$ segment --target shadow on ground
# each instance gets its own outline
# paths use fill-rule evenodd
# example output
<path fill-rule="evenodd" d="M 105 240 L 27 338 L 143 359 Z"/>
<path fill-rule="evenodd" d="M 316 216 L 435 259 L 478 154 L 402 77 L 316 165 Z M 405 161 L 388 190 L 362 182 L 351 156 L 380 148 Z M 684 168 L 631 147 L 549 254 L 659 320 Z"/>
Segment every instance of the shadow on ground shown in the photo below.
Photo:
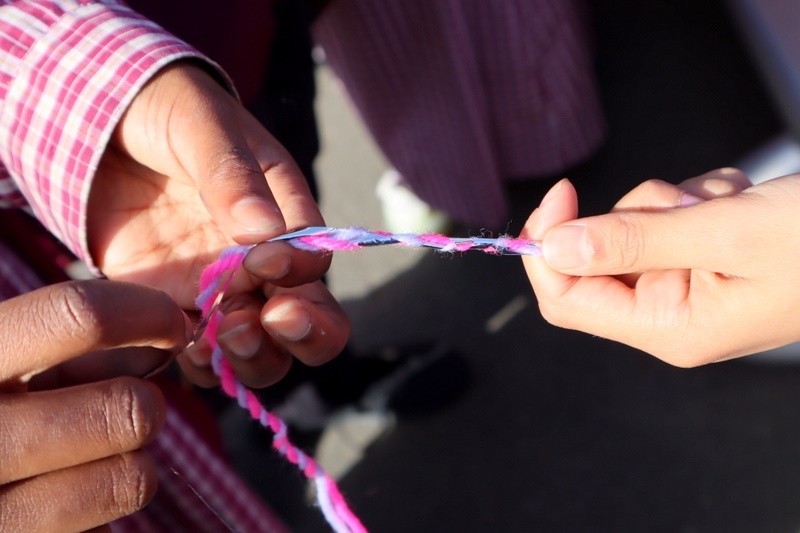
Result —
<path fill-rule="evenodd" d="M 690 370 L 675 369 L 621 345 L 548 326 L 539 315 L 519 258 L 470 254 L 455 256 L 431 254 L 409 271 L 360 300 L 345 303 L 355 325 L 354 340 L 362 348 L 435 338 L 456 349 L 469 369 L 469 387 L 451 403 L 429 413 L 401 416 L 394 430 L 376 443 L 342 482 L 343 491 L 370 529 L 377 532 L 590 531 L 786 531 L 800 528 L 800 368 L 762 366 L 736 361 Z M 734 165 L 743 155 L 782 128 L 720 2 L 613 0 L 595 3 L 593 14 L 599 77 L 609 121 L 610 140 L 590 162 L 567 173 L 577 186 L 584 214 L 603 212 L 636 184 L 653 176 L 675 182 L 720 166 Z M 514 215 L 510 233 L 518 232 L 528 214 L 558 177 L 512 187 Z M 313 510 L 294 517 L 296 531 L 315 532 L 327 529 Z"/>

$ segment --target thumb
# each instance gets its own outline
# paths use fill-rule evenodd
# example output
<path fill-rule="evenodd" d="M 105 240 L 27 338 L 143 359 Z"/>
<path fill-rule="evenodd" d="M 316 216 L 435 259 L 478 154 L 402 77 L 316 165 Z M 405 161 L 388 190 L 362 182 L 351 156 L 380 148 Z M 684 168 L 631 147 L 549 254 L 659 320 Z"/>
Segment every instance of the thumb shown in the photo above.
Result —
<path fill-rule="evenodd" d="M 740 195 L 735 197 L 718 199 L 689 207 L 650 212 L 618 212 L 575 220 L 552 228 L 545 236 L 542 243 L 543 257 L 551 269 L 574 276 L 616 275 L 654 270 L 673 269 L 698 269 L 729 274 L 737 274 L 734 270 L 748 263 L 743 255 L 748 253 L 745 243 L 753 242 L 749 235 L 757 235 L 758 220 L 752 217 L 758 211 L 747 207 L 751 195 Z"/>
<path fill-rule="evenodd" d="M 198 67 L 186 63 L 178 62 L 161 70 L 140 92 L 132 102 L 115 132 L 115 144 L 136 162 L 172 179 L 166 183 L 175 190 L 181 185 L 195 188 L 212 219 L 219 224 L 224 232 L 241 244 L 254 244 L 284 232 L 288 223 L 295 227 L 316 224 L 322 219 L 310 195 L 305 179 L 287 151 L 220 84 Z"/>
<path fill-rule="evenodd" d="M 267 173 L 281 174 L 280 179 L 291 182 L 301 189 L 305 184 L 305 180 L 283 147 L 218 84 L 203 72 L 189 68 L 181 71 L 177 81 L 170 80 L 171 86 L 193 96 L 184 96 L 179 105 L 174 106 L 172 116 L 176 119 L 169 122 L 168 133 L 173 151 L 172 155 L 194 180 L 203 202 L 213 219 L 219 223 L 225 232 L 242 244 L 254 244 L 284 232 L 286 225 L 279 203 L 267 181 Z"/>

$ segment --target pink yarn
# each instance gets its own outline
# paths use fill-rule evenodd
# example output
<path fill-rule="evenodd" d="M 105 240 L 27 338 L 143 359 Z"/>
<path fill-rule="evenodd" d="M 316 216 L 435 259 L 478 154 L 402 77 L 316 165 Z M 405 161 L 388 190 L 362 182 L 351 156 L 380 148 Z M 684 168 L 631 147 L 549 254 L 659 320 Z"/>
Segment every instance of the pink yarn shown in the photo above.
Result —
<path fill-rule="evenodd" d="M 220 295 L 224 293 L 234 273 L 240 266 L 251 247 L 238 246 L 224 250 L 217 261 L 206 268 L 199 278 L 200 292 L 195 303 L 201 311 L 206 325 L 202 334 L 212 349 L 212 368 L 220 379 L 222 390 L 248 411 L 251 417 L 273 432 L 273 448 L 301 470 L 305 476 L 315 483 L 318 503 L 327 521 L 336 533 L 365 533 L 366 529 L 349 508 L 334 480 L 327 475 L 316 461 L 290 442 L 285 423 L 262 406 L 255 394 L 239 382 L 216 340 L 217 331 L 223 315 L 216 305 Z M 386 232 L 372 232 L 359 228 L 310 228 L 311 234 L 306 230 L 285 235 L 272 240 L 283 241 L 297 248 L 312 251 L 332 251 L 353 250 L 368 246 L 394 244 L 410 247 L 427 247 L 443 252 L 463 252 L 474 250 L 497 255 L 541 255 L 540 243 L 514 238 L 453 238 L 437 234 L 394 234 Z"/>
<path fill-rule="evenodd" d="M 346 251 L 358 249 L 360 246 L 356 243 L 349 242 L 321 236 L 311 236 L 302 238 L 302 242 L 308 246 L 328 251 Z"/>
<path fill-rule="evenodd" d="M 235 270 L 239 268 L 250 247 L 232 247 L 223 252 L 218 261 L 208 266 L 200 277 L 200 293 L 195 303 L 207 321 L 203 336 L 212 348 L 212 368 L 220 379 L 222 390 L 230 397 L 236 399 L 240 406 L 248 411 L 251 417 L 273 432 L 273 447 L 290 462 L 298 467 L 306 477 L 315 482 L 318 503 L 327 521 L 336 533 L 366 533 L 366 529 L 349 508 L 334 480 L 325 473 L 318 463 L 289 441 L 285 423 L 263 407 L 253 392 L 239 382 L 230 364 L 224 356 L 216 340 L 216 334 L 223 315 L 221 311 L 214 305 L 219 295 L 224 292 Z"/>
<path fill-rule="evenodd" d="M 382 245 L 399 245 L 409 247 L 420 247 L 436 249 L 441 252 L 465 252 L 473 250 L 495 255 L 541 255 L 540 243 L 523 239 L 506 237 L 492 238 L 477 237 L 455 238 L 439 234 L 394 234 L 383 231 L 369 231 L 362 228 L 338 228 L 314 227 L 289 234 L 276 238 L 297 248 L 309 251 L 330 251 L 353 250 L 361 248 Z"/>

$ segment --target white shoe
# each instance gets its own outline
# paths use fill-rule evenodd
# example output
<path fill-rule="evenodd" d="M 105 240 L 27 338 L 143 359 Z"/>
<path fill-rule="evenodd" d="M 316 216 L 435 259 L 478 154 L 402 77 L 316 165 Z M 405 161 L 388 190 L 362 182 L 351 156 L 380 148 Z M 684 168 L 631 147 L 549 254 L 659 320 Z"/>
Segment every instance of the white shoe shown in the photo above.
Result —
<path fill-rule="evenodd" d="M 385 225 L 385 229 L 393 233 L 445 233 L 452 225 L 452 221 L 446 214 L 433 208 L 418 197 L 406 186 L 401 174 L 392 167 L 381 176 L 376 187 L 376 195 L 380 201 Z"/>

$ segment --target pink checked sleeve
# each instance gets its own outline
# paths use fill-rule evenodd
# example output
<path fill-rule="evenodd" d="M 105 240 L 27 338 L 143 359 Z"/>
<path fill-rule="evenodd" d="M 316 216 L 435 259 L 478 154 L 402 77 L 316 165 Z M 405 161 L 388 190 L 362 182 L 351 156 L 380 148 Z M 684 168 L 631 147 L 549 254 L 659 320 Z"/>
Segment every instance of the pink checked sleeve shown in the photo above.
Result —
<path fill-rule="evenodd" d="M 0 175 L 0 207 L 29 207 L 49 230 L 82 259 L 91 265 L 86 238 L 86 206 L 91 183 L 100 158 L 115 126 L 137 91 L 164 65 L 181 58 L 202 58 L 197 51 L 118 1 L 58 0 L 0 1 Z"/>

